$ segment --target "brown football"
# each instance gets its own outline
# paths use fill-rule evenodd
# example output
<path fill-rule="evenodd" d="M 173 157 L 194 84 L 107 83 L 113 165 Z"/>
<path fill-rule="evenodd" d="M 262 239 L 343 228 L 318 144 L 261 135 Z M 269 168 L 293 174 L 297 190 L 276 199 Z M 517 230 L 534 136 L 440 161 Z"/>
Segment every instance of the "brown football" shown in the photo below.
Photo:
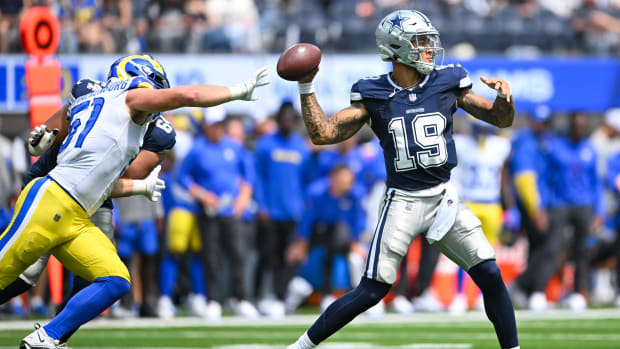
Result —
<path fill-rule="evenodd" d="M 306 43 L 300 43 L 288 48 L 280 57 L 277 64 L 277 72 L 279 76 L 286 80 L 293 81 L 297 81 L 305 76 L 317 68 L 321 60 L 321 51 L 317 46 Z"/>

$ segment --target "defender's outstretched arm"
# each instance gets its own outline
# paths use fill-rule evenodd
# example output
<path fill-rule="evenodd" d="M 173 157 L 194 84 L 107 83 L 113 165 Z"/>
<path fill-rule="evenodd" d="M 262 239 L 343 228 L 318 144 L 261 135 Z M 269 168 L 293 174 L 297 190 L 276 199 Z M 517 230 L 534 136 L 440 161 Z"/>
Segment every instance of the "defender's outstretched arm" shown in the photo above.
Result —
<path fill-rule="evenodd" d="M 514 101 L 511 95 L 510 84 L 505 80 L 497 78 L 488 79 L 481 77 L 481 81 L 497 91 L 498 95 L 494 102 L 476 94 L 470 89 L 465 90 L 458 99 L 458 106 L 466 111 L 476 118 L 498 127 L 505 128 L 512 125 L 514 118 L 515 110 Z"/>
<path fill-rule="evenodd" d="M 240 100 L 253 101 L 257 99 L 255 95 L 255 89 L 270 83 L 267 79 L 268 71 L 266 66 L 254 72 L 249 79 L 232 87 L 228 87 L 211 85 L 190 85 L 156 90 L 144 88 L 139 88 L 128 91 L 126 97 L 126 104 L 134 122 L 141 124 L 144 120 L 147 114 L 161 112 L 176 109 L 182 107 L 209 107 L 228 102 L 232 100 Z"/>
<path fill-rule="evenodd" d="M 357 132 L 368 120 L 369 116 L 363 104 L 359 103 L 354 103 L 350 106 L 340 111 L 330 118 L 327 118 L 319 104 L 315 94 L 300 94 L 303 120 L 308 131 L 310 138 L 314 144 L 319 145 L 332 144 L 341 142 L 349 138 Z"/>

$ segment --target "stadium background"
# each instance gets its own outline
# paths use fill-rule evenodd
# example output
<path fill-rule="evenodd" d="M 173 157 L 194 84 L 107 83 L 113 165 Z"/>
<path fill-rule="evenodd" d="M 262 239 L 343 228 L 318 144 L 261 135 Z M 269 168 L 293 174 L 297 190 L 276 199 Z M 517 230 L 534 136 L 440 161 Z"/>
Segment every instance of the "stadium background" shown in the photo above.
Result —
<path fill-rule="evenodd" d="M 478 79 L 480 75 L 501 77 L 511 82 L 517 111 L 516 127 L 508 131 L 507 138 L 516 128 L 526 125 L 527 116 L 543 105 L 551 109 L 557 130 L 563 130 L 567 114 L 578 110 L 587 112 L 591 119 L 591 131 L 602 125 L 605 114 L 620 104 L 620 0 L 446 0 L 424 1 L 390 0 L 156 0 L 53 0 L 35 1 L 2 1 L 0 12 L 0 134 L 10 140 L 25 136 L 28 129 L 28 99 L 26 89 L 24 67 L 27 58 L 21 50 L 17 25 L 24 10 L 33 5 L 46 5 L 60 18 L 62 33 L 58 57 L 62 65 L 61 98 L 66 99 L 71 85 L 81 78 L 105 79 L 109 64 L 121 54 L 151 52 L 162 62 L 174 86 L 189 84 L 227 84 L 242 80 L 259 66 L 270 66 L 272 84 L 259 92 L 260 103 L 252 104 L 237 102 L 224 105 L 224 112 L 241 117 L 250 140 L 255 126 L 272 117 L 283 100 L 292 100 L 298 109 L 297 85 L 277 78 L 274 67 L 279 53 L 295 42 L 312 42 L 322 48 L 324 54 L 316 84 L 316 91 L 326 112 L 334 112 L 348 103 L 350 85 L 359 78 L 384 73 L 390 65 L 379 61 L 375 51 L 374 31 L 380 18 L 396 8 L 414 8 L 427 14 L 439 30 L 446 53 L 445 63 L 458 62 L 468 69 L 474 83 L 474 92 L 493 99 L 493 91 L 485 88 Z M 498 248 L 498 259 L 508 280 L 513 279 L 523 267 L 527 253 L 527 241 L 522 237 L 514 246 Z M 442 258 L 435 273 L 434 286 L 443 302 L 448 304 L 455 291 L 456 266 Z M 570 287 L 570 264 L 563 279 L 547 290 L 549 298 L 557 302 Z M 2 142 L 3 152 L 11 154 L 13 171 L 25 171 L 15 159 L 21 157 L 16 141 L 8 152 L 9 142 Z M 409 256 L 411 278 L 416 276 L 417 252 Z M 170 113 L 181 119 L 196 114 L 188 109 Z M 464 113 L 460 112 L 458 129 L 467 129 Z M 603 317 L 615 317 L 604 311 Z"/>

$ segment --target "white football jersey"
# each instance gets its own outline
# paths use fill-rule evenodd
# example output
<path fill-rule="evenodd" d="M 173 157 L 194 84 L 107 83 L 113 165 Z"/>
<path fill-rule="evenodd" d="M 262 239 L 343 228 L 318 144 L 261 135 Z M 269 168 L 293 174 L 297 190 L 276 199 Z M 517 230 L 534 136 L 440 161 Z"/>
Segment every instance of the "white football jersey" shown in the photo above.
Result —
<path fill-rule="evenodd" d="M 136 78 L 109 85 L 99 91 L 77 98 L 70 108 L 67 117 L 70 124 L 68 134 L 59 151 L 57 166 L 48 174 L 65 190 L 90 214 L 94 213 L 110 194 L 118 180 L 139 152 L 148 126 L 148 121 L 141 125 L 134 123 L 129 114 L 125 101 L 126 93 L 131 89 L 143 84 L 146 78 Z"/>
<path fill-rule="evenodd" d="M 457 152 L 458 165 L 453 172 L 453 181 L 459 189 L 462 201 L 468 201 L 486 203 L 499 203 L 500 199 L 501 179 L 501 168 L 511 152 L 511 145 L 509 140 L 503 137 L 492 135 L 487 135 L 480 142 L 471 136 L 467 135 L 455 134 L 454 139 Z"/>

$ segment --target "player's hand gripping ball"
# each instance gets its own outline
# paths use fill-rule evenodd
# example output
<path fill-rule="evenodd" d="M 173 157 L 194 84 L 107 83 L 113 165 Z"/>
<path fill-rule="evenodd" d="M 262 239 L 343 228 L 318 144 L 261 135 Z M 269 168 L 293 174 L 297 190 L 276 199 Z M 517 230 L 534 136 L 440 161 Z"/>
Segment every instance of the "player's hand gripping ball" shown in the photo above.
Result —
<path fill-rule="evenodd" d="M 280 77 L 286 80 L 293 81 L 298 81 L 309 74 L 318 67 L 321 60 L 321 51 L 317 46 L 306 43 L 300 43 L 288 48 L 280 57 L 277 64 L 277 72 Z"/>

